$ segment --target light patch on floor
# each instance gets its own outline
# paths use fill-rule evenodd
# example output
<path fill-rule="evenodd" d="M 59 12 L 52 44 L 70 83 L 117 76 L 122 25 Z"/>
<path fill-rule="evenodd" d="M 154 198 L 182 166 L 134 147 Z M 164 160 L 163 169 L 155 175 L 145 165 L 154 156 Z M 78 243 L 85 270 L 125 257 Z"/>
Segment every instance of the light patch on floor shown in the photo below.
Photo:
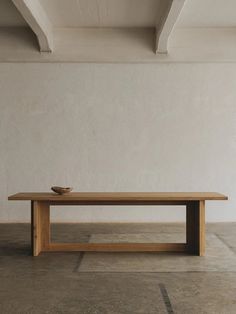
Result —
<path fill-rule="evenodd" d="M 193 256 L 186 254 L 150 253 L 85 253 L 84 257 L 80 265 L 79 272 L 206 272 L 212 272 L 216 271 L 221 272 L 236 272 L 236 256 L 233 250 L 228 246 L 215 234 L 207 234 L 206 239 L 206 253 L 204 257 Z M 160 234 L 95 234 L 91 236 L 90 241 L 95 243 L 116 242 L 184 242 L 185 236 L 183 233 L 162 233 Z"/>

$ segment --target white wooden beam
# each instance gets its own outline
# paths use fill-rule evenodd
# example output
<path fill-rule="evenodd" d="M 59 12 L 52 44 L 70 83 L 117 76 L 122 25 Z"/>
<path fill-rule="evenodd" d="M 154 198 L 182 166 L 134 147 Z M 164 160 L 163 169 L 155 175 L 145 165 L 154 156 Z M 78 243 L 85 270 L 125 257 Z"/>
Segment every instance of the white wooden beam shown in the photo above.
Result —
<path fill-rule="evenodd" d="M 192 63 L 196 62 L 203 63 L 236 63 L 236 28 L 176 28 L 169 44 L 170 54 L 166 55 L 153 53 L 153 30 L 148 28 L 142 29 L 106 28 L 102 29 L 96 28 L 92 29 L 88 28 L 55 28 L 54 32 L 54 37 L 57 42 L 57 49 L 52 53 L 39 53 L 35 48 L 36 44 L 32 40 L 32 33 L 29 29 L 22 27 L 0 27 L 0 62 L 22 62 L 45 63 L 55 62 L 74 63 L 149 63 L 153 64 L 166 62 L 173 63 Z"/>
<path fill-rule="evenodd" d="M 53 39 L 52 26 L 46 14 L 39 1 L 40 0 L 12 0 L 15 5 L 30 27 L 36 35 L 39 43 L 39 47 L 41 52 L 52 52 L 53 48 Z"/>
<path fill-rule="evenodd" d="M 180 14 L 186 0 L 165 0 L 165 4 L 164 2 L 165 7 L 162 8 L 162 16 L 159 24 L 157 25 L 156 30 L 156 53 L 167 53 L 168 51 L 168 40 L 176 22 Z"/>

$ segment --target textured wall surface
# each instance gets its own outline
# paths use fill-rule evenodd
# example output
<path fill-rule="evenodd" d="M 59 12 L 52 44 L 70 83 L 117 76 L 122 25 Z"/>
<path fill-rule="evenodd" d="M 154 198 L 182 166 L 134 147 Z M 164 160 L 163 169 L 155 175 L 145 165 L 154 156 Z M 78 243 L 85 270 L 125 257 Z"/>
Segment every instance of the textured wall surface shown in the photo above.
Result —
<path fill-rule="evenodd" d="M 236 221 L 236 64 L 93 64 L 16 64 L 0 64 L 0 222 L 29 221 L 29 202 L 7 202 L 7 195 L 22 191 L 48 191 L 52 185 L 68 185 L 82 191 L 218 191 L 229 195 L 229 202 L 207 202 L 207 221 Z M 54 221 L 180 221 L 185 219 L 184 209 L 121 207 L 52 208 L 52 216 Z"/>

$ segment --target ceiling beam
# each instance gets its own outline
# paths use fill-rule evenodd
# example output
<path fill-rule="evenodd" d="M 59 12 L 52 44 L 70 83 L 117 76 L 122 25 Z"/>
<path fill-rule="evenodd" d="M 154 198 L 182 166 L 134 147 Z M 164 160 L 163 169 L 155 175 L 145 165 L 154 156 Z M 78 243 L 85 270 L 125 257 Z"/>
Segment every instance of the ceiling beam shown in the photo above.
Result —
<path fill-rule="evenodd" d="M 185 2 L 185 0 L 169 0 L 167 1 L 163 1 L 163 6 L 161 9 L 161 19 L 156 28 L 156 53 L 168 53 L 168 40 L 176 22 L 180 14 Z"/>
<path fill-rule="evenodd" d="M 38 40 L 39 46 L 41 52 L 52 52 L 53 48 L 53 39 L 52 26 L 46 14 L 39 1 L 40 0 L 12 0 L 14 4 L 28 24 L 32 30 L 36 35 Z"/>

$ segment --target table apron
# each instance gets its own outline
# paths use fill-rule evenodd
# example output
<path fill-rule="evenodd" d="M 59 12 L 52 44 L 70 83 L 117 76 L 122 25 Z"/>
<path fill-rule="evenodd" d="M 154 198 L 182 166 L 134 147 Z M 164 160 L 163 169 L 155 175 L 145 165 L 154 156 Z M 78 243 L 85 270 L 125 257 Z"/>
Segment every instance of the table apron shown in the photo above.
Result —
<path fill-rule="evenodd" d="M 138 200 L 128 200 L 120 201 L 102 200 L 88 201 L 90 200 L 82 201 L 84 200 L 78 201 L 74 201 L 70 200 L 72 201 L 37 201 L 40 202 L 45 202 L 49 203 L 50 206 L 58 206 L 56 205 L 63 206 L 68 206 L 72 205 L 79 206 L 108 206 L 106 205 L 115 206 L 147 206 L 177 206 L 187 206 L 190 201 L 158 201 Z"/>

